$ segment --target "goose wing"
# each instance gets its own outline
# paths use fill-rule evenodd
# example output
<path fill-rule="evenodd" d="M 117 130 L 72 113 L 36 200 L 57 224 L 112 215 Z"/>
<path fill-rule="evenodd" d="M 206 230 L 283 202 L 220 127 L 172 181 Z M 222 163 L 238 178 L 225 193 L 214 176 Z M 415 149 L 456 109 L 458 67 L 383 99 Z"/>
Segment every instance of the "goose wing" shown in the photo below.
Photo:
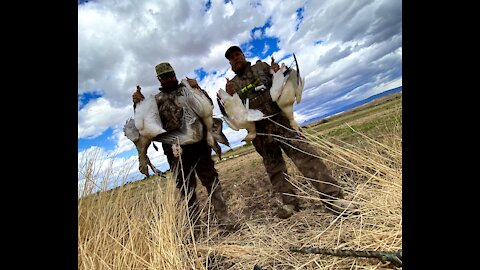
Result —
<path fill-rule="evenodd" d="M 183 114 L 182 125 L 179 129 L 167 132 L 157 136 L 152 140 L 163 142 L 161 143 L 173 144 L 178 143 L 181 145 L 183 145 L 195 143 L 201 140 L 203 136 L 203 126 L 199 118 L 193 110 L 187 107 L 183 107 Z"/>
<path fill-rule="evenodd" d="M 154 95 L 150 95 L 150 96 L 141 101 L 137 103 L 134 115 L 134 119 L 135 127 L 139 130 L 140 135 L 144 136 L 148 138 L 152 138 L 167 131 L 163 129 L 162 123 L 160 118 L 156 101 Z"/>
<path fill-rule="evenodd" d="M 217 102 L 222 113 L 223 117 L 222 117 L 229 127 L 237 131 L 241 128 L 238 124 L 237 118 L 237 114 L 242 113 L 238 111 L 239 107 L 234 104 L 233 97 L 228 94 L 225 90 L 221 89 L 217 92 Z"/>
<path fill-rule="evenodd" d="M 288 78 L 290 73 L 290 69 L 286 67 L 284 63 L 280 64 L 280 69 L 275 72 L 272 69 L 271 72 L 273 76 L 272 81 L 272 85 L 270 89 L 270 94 L 273 101 L 277 101 L 277 100 L 281 94 L 286 81 Z"/>
<path fill-rule="evenodd" d="M 229 141 L 228 140 L 222 130 L 223 128 L 223 121 L 219 118 L 213 118 L 212 136 L 214 137 L 216 141 L 230 147 Z"/>
<path fill-rule="evenodd" d="M 133 142 L 137 141 L 138 140 L 140 135 L 138 130 L 135 125 L 135 122 L 133 118 L 129 118 L 126 122 L 123 128 L 124 135 L 130 140 Z"/>
<path fill-rule="evenodd" d="M 192 88 L 186 79 L 182 79 L 181 82 L 186 88 L 186 91 L 184 91 L 187 104 L 194 112 L 202 118 L 211 116 L 213 112 L 213 105 L 207 96 L 206 96 L 198 89 Z"/>

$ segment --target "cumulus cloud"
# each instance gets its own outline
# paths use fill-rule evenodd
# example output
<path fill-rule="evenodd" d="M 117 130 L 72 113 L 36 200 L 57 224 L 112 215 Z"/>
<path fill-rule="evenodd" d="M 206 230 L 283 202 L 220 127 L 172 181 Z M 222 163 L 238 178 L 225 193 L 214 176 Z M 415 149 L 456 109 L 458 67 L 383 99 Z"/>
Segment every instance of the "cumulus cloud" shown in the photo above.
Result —
<path fill-rule="evenodd" d="M 111 127 L 115 127 L 123 123 L 129 116 L 133 115 L 133 109 L 132 105 L 126 105 L 122 107 L 116 107 L 112 105 L 110 101 L 104 98 L 100 98 L 93 100 L 83 107 L 78 113 L 78 138 L 93 138 L 101 134 Z"/>
<path fill-rule="evenodd" d="M 214 101 L 218 89 L 225 88 L 226 79 L 235 76 L 224 56 L 225 50 L 232 45 L 242 45 L 249 60 L 253 62 L 259 59 L 270 63 L 270 55 L 290 66 L 293 62 L 292 52 L 297 56 L 301 74 L 305 79 L 305 86 L 302 102 L 294 106 L 296 118 L 300 121 L 325 113 L 342 104 L 355 102 L 382 91 L 391 86 L 401 84 L 402 70 L 402 1 L 374 0 L 283 1 L 279 0 L 233 1 L 201 1 L 180 0 L 176 1 L 142 0 L 96 0 L 78 5 L 78 138 L 92 140 L 109 132 L 114 143 L 113 149 L 103 149 L 110 153 L 135 153 L 133 144 L 123 136 L 122 127 L 126 120 L 134 115 L 130 97 L 138 84 L 145 95 L 158 93 L 159 84 L 154 69 L 156 64 L 166 61 L 171 63 L 180 79 L 186 76 L 196 78 Z M 247 131 L 236 131 L 226 128 L 225 132 L 230 141 L 237 145 L 245 135 Z M 156 152 L 150 146 L 149 151 L 158 166 L 168 167 L 162 151 Z M 252 42 L 269 39 L 275 43 L 263 43 L 262 48 L 255 48 Z M 221 116 L 215 101 L 214 115 Z M 202 76 L 198 76 L 197 69 L 205 72 Z M 86 98 L 93 93 L 94 98 Z M 91 144 L 100 148 L 105 146 Z"/>

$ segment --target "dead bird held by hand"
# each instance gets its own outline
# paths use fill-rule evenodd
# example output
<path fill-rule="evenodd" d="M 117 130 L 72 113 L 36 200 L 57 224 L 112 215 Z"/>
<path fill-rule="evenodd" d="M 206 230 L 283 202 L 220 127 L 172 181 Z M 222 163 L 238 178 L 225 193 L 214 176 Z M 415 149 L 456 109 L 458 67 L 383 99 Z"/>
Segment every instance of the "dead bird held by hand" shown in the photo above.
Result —
<path fill-rule="evenodd" d="M 221 160 L 221 149 L 217 141 L 212 133 L 213 125 L 213 104 L 211 101 L 201 89 L 191 87 L 187 80 L 188 79 L 182 79 L 181 82 L 186 88 L 185 95 L 185 101 L 188 105 L 198 116 L 206 127 L 206 138 L 207 142 L 212 148 Z"/>
<path fill-rule="evenodd" d="M 270 72 L 273 76 L 272 82 L 272 86 L 270 89 L 270 94 L 274 102 L 276 102 L 279 107 L 282 111 L 285 116 L 289 119 L 291 125 L 295 130 L 299 131 L 298 123 L 294 120 L 293 105 L 296 100 L 297 105 L 301 101 L 304 85 L 304 78 L 301 79 L 298 64 L 295 54 L 293 54 L 294 59 L 296 64 L 296 70 L 292 68 L 286 67 L 284 63 L 281 64 L 280 69 L 275 72 L 271 68 Z"/>
<path fill-rule="evenodd" d="M 138 151 L 143 148 L 147 147 L 147 149 L 151 142 L 155 148 L 158 152 L 158 148 L 152 143 L 150 139 L 141 135 L 135 125 L 135 121 L 133 118 L 129 118 L 124 125 L 123 130 L 124 134 L 129 140 L 133 142 Z M 147 166 L 149 166 L 152 170 L 155 176 L 156 175 L 160 175 L 160 171 L 158 171 L 152 163 L 147 154 L 146 159 Z M 148 171 L 148 168 L 143 168 L 145 169 L 141 169 L 141 173 L 147 177 L 151 176 L 150 175 Z"/>
<path fill-rule="evenodd" d="M 234 130 L 246 129 L 248 132 L 247 136 L 242 141 L 249 142 L 256 137 L 256 133 L 255 122 L 266 118 L 262 112 L 258 110 L 254 109 L 249 109 L 249 101 L 247 98 L 245 106 L 242 102 L 240 98 L 237 93 L 232 95 L 228 94 L 225 90 L 220 89 L 217 93 L 217 101 L 223 116 L 223 120 Z"/>

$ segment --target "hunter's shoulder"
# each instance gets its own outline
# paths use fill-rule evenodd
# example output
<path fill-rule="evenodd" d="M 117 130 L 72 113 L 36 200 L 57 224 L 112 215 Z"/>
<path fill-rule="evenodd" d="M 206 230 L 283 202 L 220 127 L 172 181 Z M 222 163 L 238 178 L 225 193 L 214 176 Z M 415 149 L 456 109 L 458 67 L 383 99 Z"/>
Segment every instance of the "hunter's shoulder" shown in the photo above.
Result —
<path fill-rule="evenodd" d="M 265 62 L 261 60 L 257 60 L 253 66 L 252 64 L 252 67 L 261 68 L 266 69 L 264 68 L 268 68 L 271 66 Z"/>

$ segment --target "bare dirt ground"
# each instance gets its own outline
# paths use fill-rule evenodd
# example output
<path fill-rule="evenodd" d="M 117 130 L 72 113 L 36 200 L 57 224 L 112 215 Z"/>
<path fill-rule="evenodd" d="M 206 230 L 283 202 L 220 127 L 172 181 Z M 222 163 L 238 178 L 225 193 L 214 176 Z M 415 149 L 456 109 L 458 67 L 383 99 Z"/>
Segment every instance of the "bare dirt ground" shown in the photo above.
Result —
<path fill-rule="evenodd" d="M 231 214 L 238 221 L 253 220 L 261 218 L 275 218 L 276 205 L 273 198 L 272 186 L 265 170 L 261 156 L 254 151 L 231 159 L 225 160 L 216 165 L 219 174 L 224 196 L 226 200 Z M 324 212 L 323 206 L 319 203 L 315 205 L 308 201 L 301 200 L 300 208 Z M 200 201 L 204 201 L 208 200 L 206 190 L 198 183 L 200 188 L 197 192 Z M 291 161 L 284 155 L 289 172 L 296 171 L 296 169 Z"/>

